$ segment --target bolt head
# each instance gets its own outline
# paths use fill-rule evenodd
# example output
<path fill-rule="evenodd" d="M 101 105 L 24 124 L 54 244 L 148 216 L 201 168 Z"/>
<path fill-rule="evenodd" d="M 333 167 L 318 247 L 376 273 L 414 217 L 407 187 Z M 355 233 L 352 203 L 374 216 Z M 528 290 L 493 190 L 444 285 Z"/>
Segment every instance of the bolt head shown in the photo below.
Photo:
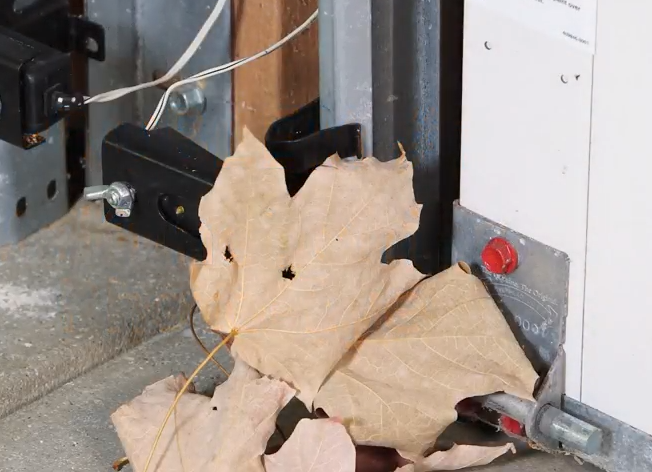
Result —
<path fill-rule="evenodd" d="M 198 87 L 194 86 L 192 87 L 184 87 L 171 93 L 168 101 L 170 109 L 176 114 L 180 116 L 190 115 L 191 116 L 197 116 L 204 113 L 206 106 L 206 100 L 202 90 Z"/>
<path fill-rule="evenodd" d="M 516 270 L 518 263 L 518 254 L 515 248 L 505 238 L 495 238 L 490 240 L 483 250 L 481 256 L 484 267 L 489 271 L 496 274 L 509 274 Z"/>

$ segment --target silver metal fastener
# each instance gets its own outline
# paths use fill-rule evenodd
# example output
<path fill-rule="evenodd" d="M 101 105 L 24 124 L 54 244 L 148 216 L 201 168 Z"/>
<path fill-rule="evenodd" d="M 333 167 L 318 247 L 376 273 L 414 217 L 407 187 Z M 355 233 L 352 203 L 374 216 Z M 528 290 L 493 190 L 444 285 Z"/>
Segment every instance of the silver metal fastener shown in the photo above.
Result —
<path fill-rule="evenodd" d="M 176 114 L 182 116 L 195 116 L 203 114 L 206 108 L 206 99 L 201 87 L 191 85 L 189 86 L 183 86 L 172 92 L 169 98 L 169 105 L 171 110 Z"/>
<path fill-rule="evenodd" d="M 84 188 L 84 199 L 88 201 L 106 200 L 109 205 L 115 209 L 116 216 L 121 217 L 130 217 L 135 199 L 135 190 L 128 183 L 122 182 L 115 182 L 110 185 L 104 185 L 88 187 Z"/>
<path fill-rule="evenodd" d="M 506 415 L 525 425 L 530 424 L 545 436 L 561 443 L 568 449 L 579 451 L 589 455 L 595 454 L 600 451 L 603 440 L 603 434 L 602 430 L 551 405 L 544 406 L 537 415 L 533 415 L 536 405 L 535 403 L 504 393 L 499 393 L 483 397 L 481 403 L 485 407 Z"/>

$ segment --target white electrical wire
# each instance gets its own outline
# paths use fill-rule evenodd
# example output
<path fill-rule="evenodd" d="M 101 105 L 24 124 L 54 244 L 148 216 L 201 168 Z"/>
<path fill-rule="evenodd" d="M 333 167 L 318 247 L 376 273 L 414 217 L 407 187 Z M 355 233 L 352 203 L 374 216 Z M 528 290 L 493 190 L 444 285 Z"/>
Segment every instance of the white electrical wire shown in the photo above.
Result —
<path fill-rule="evenodd" d="M 194 39 L 183 54 L 165 75 L 153 81 L 129 87 L 119 89 L 103 93 L 87 99 L 84 103 L 101 103 L 115 100 L 131 93 L 151 87 L 159 85 L 169 81 L 174 78 L 189 61 L 199 48 L 222 12 L 226 4 L 227 0 L 218 0 L 214 8 Z"/>
<path fill-rule="evenodd" d="M 206 79 L 229 71 L 265 56 L 278 49 L 302 32 L 318 17 L 318 10 L 316 10 L 306 21 L 278 42 L 264 50 L 252 56 L 235 61 L 203 71 L 188 78 L 177 82 L 170 86 L 160 100 L 155 111 L 151 117 L 146 127 L 147 130 L 151 130 L 157 126 L 163 114 L 171 93 L 177 88 L 187 84 Z"/>

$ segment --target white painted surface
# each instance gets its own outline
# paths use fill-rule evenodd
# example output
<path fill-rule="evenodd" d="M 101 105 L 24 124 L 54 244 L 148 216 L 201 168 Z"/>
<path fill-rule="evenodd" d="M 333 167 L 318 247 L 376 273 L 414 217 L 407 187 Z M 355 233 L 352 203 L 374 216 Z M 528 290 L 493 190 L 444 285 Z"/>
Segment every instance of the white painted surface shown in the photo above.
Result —
<path fill-rule="evenodd" d="M 483 6 L 509 17 L 520 23 L 558 40 L 579 48 L 586 52 L 593 54 L 595 50 L 596 28 L 597 0 L 474 0 Z"/>
<path fill-rule="evenodd" d="M 651 1 L 599 0 L 598 39 L 595 60 L 592 145 L 591 155 L 585 313 L 584 364 L 582 401 L 652 435 L 652 412 L 643 402 L 652 390 L 652 285 L 648 248 L 652 241 L 652 55 Z"/>
<path fill-rule="evenodd" d="M 566 349 L 567 353 L 567 395 L 579 399 L 581 391 L 584 281 L 592 77 L 593 58 L 591 54 L 543 34 L 529 26 L 483 5 L 483 0 L 467 0 L 465 30 L 461 205 L 568 254 L 571 260 Z"/>

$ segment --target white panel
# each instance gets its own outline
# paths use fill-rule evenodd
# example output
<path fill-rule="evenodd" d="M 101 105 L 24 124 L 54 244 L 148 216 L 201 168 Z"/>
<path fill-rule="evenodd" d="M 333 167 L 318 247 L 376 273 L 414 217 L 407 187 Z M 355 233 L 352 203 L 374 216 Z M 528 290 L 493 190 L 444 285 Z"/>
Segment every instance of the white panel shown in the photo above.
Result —
<path fill-rule="evenodd" d="M 485 7 L 490 8 L 512 18 L 556 39 L 580 48 L 593 54 L 595 50 L 597 0 L 474 0 L 481 3 Z"/>
<path fill-rule="evenodd" d="M 652 283 L 649 255 L 646 249 L 652 240 L 652 55 L 650 49 L 652 42 L 652 1 L 599 0 L 598 33 L 595 69 L 589 211 L 585 319 L 585 344 L 582 401 L 648 433 L 652 433 L 652 412 L 641 403 L 652 390 Z"/>
<path fill-rule="evenodd" d="M 583 324 L 583 302 L 591 95 L 593 58 L 591 54 L 546 35 L 533 28 L 485 7 L 476 0 L 467 0 L 465 32 L 461 203 L 468 208 L 498 222 L 567 253 L 571 259 L 569 314 L 567 329 L 567 393 L 573 398 L 580 398 Z"/>

